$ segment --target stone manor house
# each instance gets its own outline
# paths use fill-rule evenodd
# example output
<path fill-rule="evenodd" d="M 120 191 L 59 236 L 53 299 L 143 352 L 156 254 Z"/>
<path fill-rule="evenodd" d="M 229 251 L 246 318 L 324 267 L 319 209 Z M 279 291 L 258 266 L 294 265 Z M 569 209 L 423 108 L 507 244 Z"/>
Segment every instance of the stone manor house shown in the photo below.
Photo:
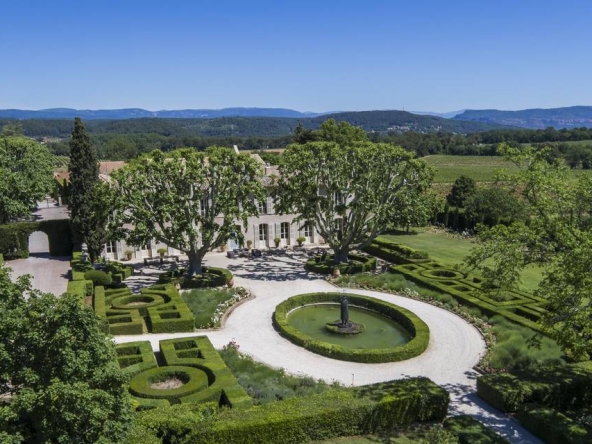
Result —
<path fill-rule="evenodd" d="M 315 230 L 311 223 L 293 222 L 297 215 L 293 214 L 280 215 L 275 213 L 273 198 L 269 195 L 264 202 L 258 202 L 259 216 L 249 218 L 246 232 L 242 225 L 237 224 L 237 228 L 244 236 L 245 245 L 248 240 L 252 241 L 252 248 L 263 249 L 275 247 L 274 239 L 279 237 L 281 247 L 298 245 L 296 239 L 301 236 L 305 238 L 304 245 L 325 243 L 323 239 Z M 111 240 L 105 244 L 103 254 L 105 258 L 112 260 L 120 260 L 125 258 L 125 251 L 133 251 L 132 258 L 140 259 L 158 257 L 157 249 L 167 248 L 167 255 L 178 255 L 182 253 L 164 244 L 153 241 L 139 247 L 129 246 L 122 240 Z M 261 166 L 263 173 L 261 180 L 265 185 L 270 184 L 270 177 L 278 173 L 277 168 L 266 164 L 258 154 L 250 154 Z M 100 162 L 100 178 L 107 181 L 111 172 L 124 166 L 126 162 L 119 161 L 115 162 Z M 235 240 L 228 240 L 227 249 L 234 249 L 239 247 Z M 68 180 L 68 173 L 62 173 L 55 178 Z"/>

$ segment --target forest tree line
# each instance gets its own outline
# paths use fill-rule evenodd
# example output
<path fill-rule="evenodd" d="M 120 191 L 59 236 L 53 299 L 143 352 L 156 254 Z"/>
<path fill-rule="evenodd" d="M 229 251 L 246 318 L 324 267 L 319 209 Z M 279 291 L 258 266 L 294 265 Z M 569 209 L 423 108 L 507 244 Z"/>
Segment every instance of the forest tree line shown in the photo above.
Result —
<path fill-rule="evenodd" d="M 284 148 L 294 141 L 302 142 L 317 129 L 310 124 L 317 119 L 307 119 L 293 128 L 294 119 L 282 118 L 224 118 L 212 120 L 188 119 L 133 119 L 110 121 L 87 121 L 88 131 L 99 158 L 105 160 L 127 160 L 156 149 L 168 151 L 187 146 L 203 150 L 209 146 L 237 146 L 241 149 L 258 150 Z M 543 130 L 513 129 L 501 129 L 463 134 L 447 132 L 390 131 L 382 132 L 375 131 L 367 133 L 371 141 L 393 144 L 414 152 L 419 156 L 435 154 L 464 155 L 496 155 L 496 148 L 499 143 L 506 143 L 510 145 L 527 144 L 549 147 L 551 158 L 564 157 L 571 167 L 592 168 L 592 128 L 556 129 L 550 127 Z M 3 132 L 12 131 L 34 138 L 46 144 L 54 154 L 67 156 L 69 152 L 69 136 L 72 125 L 71 120 L 22 120 L 0 119 Z M 202 134 L 199 126 L 208 122 L 209 130 Z M 283 132 L 282 136 L 268 136 L 264 134 L 276 134 L 276 130 Z M 277 129 L 278 121 L 282 126 L 281 131 Z M 263 134 L 255 136 L 247 134 Z"/>

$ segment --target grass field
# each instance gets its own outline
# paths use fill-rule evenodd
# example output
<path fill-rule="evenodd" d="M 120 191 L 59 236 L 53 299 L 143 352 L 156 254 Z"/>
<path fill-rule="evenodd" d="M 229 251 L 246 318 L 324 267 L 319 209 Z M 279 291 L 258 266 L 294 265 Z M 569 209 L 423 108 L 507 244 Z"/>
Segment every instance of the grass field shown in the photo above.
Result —
<path fill-rule="evenodd" d="M 448 234 L 439 232 L 433 232 L 428 229 L 417 229 L 415 234 L 391 234 L 383 235 L 382 237 L 415 249 L 427 251 L 431 259 L 444 264 L 448 264 L 452 265 L 461 264 L 463 260 L 470 252 L 474 246 L 471 240 L 454 238 Z M 536 267 L 528 267 L 522 274 L 522 288 L 527 291 L 532 291 L 537 287 L 542 278 L 541 269 Z"/>
<path fill-rule="evenodd" d="M 504 170 L 509 173 L 514 173 L 518 171 L 516 166 L 499 156 L 462 156 L 440 155 L 427 156 L 422 158 L 429 165 L 434 167 L 436 171 L 433 183 L 452 184 L 459 176 L 464 175 L 472 178 L 477 182 L 491 182 L 495 180 L 497 170 Z M 581 174 L 592 174 L 592 170 L 573 169 L 572 172 L 574 177 Z M 573 142 L 575 144 L 592 143 L 589 141 Z"/>
<path fill-rule="evenodd" d="M 493 181 L 497 170 L 503 169 L 509 172 L 514 172 L 518 170 L 514 165 L 498 156 L 462 156 L 440 155 L 433 155 L 422 158 L 428 165 L 433 166 L 436 170 L 434 182 L 439 183 L 451 183 L 460 176 L 463 175 L 473 178 L 476 182 L 489 182 Z"/>

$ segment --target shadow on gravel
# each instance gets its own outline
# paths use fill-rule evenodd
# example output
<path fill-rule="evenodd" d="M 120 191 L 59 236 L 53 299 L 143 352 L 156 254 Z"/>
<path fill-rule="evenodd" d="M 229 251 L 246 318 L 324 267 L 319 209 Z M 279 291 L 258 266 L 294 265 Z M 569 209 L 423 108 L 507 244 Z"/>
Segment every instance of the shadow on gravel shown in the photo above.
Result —
<path fill-rule="evenodd" d="M 458 415 L 467 414 L 481 422 L 488 427 L 508 440 L 512 443 L 525 444 L 539 443 L 542 442 L 533 437 L 530 433 L 523 429 L 517 421 L 509 415 L 501 412 L 488 404 L 479 397 L 473 387 L 461 384 L 445 384 L 440 386 L 447 390 L 451 396 L 451 403 L 448 410 L 449 415 L 453 416 Z M 475 378 L 479 376 L 476 372 L 469 372 L 469 376 Z"/>
<path fill-rule="evenodd" d="M 304 270 L 304 264 L 300 262 L 294 262 L 280 256 L 271 257 L 271 256 L 259 258 L 253 258 L 248 262 L 233 264 L 229 264 L 226 268 L 237 276 L 247 279 L 265 281 L 287 281 L 306 280 L 310 281 L 319 279 L 321 275 L 315 275 Z"/>

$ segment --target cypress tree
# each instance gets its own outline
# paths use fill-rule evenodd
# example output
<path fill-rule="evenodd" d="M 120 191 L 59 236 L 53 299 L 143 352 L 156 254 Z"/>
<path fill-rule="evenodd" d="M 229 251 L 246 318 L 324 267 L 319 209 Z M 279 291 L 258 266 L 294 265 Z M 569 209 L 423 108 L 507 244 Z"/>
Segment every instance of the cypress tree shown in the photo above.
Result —
<path fill-rule="evenodd" d="M 94 202 L 94 189 L 99 181 L 99 166 L 95 150 L 91 145 L 90 139 L 80 118 L 76 117 L 74 123 L 74 127 L 69 145 L 70 149 L 70 160 L 69 167 L 71 190 L 69 205 L 70 214 L 75 238 L 78 243 L 87 242 L 89 254 L 93 261 L 100 255 L 104 233 L 104 229 L 95 218 L 94 205 L 99 204 Z"/>

